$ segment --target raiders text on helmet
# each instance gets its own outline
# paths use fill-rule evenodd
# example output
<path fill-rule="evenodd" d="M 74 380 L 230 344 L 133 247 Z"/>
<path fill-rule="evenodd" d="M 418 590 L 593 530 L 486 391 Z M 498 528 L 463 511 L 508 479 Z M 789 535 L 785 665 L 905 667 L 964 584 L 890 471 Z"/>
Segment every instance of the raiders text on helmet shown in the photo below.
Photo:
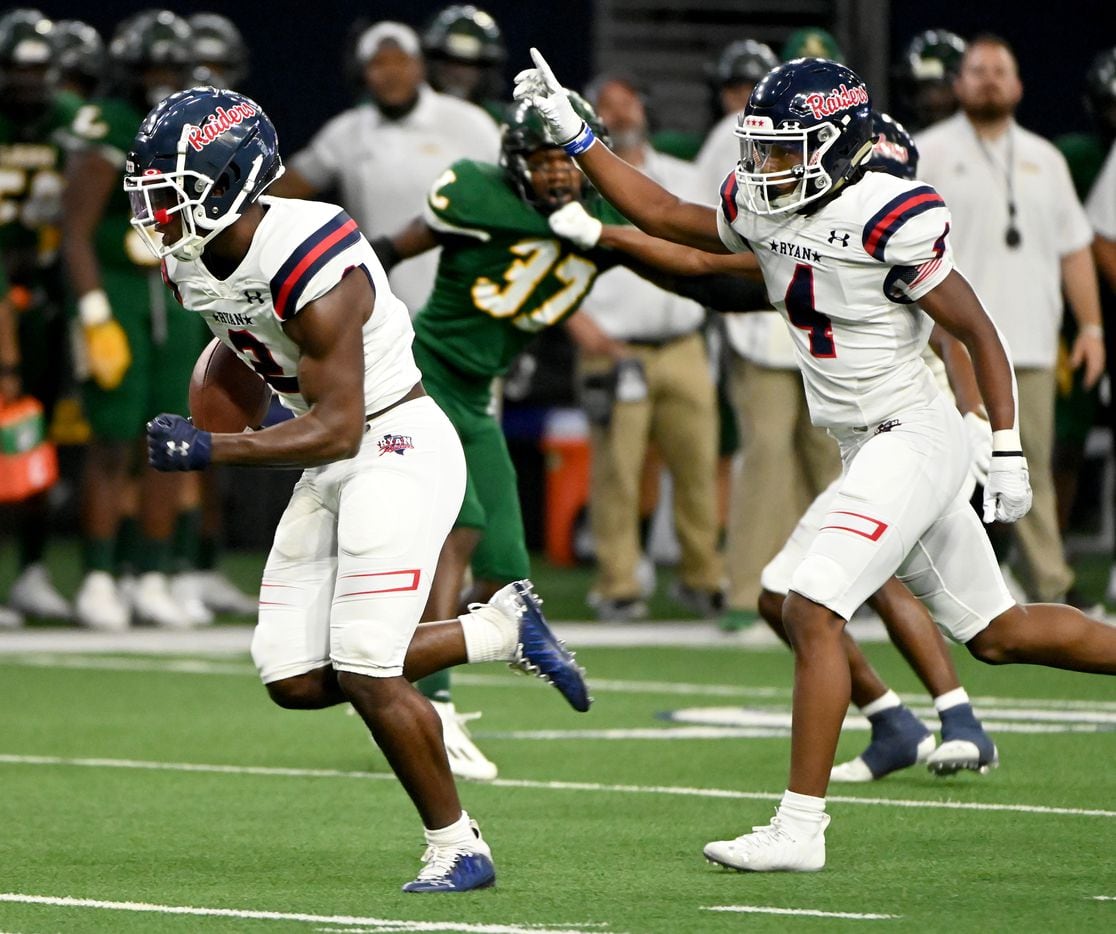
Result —
<path fill-rule="evenodd" d="M 809 58 L 792 60 L 771 71 L 755 88 L 734 132 L 741 139 L 741 158 L 736 175 L 748 209 L 758 214 L 776 214 L 794 211 L 837 190 L 872 152 L 872 110 L 868 92 L 862 80 L 849 68 L 828 59 Z M 775 169 L 773 161 L 788 167 Z"/>
<path fill-rule="evenodd" d="M 171 95 L 150 112 L 142 124 L 127 156 L 124 185 L 132 204 L 132 222 L 156 257 L 172 255 L 187 260 L 197 259 L 208 241 L 234 222 L 283 171 L 275 128 L 258 104 L 240 93 L 208 87 L 197 87 Z M 179 237 L 167 239 L 177 220 Z"/>

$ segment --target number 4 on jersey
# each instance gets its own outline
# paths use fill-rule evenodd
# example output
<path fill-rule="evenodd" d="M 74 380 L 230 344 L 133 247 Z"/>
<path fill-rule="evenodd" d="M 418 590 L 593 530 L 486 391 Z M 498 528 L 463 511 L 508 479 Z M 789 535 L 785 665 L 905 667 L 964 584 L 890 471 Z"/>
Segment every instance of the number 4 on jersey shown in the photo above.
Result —
<path fill-rule="evenodd" d="M 831 319 L 816 310 L 814 306 L 814 280 L 813 267 L 799 263 L 796 267 L 786 292 L 784 300 L 789 320 L 796 327 L 809 332 L 810 350 L 811 355 L 818 358 L 833 358 L 837 356 Z"/>

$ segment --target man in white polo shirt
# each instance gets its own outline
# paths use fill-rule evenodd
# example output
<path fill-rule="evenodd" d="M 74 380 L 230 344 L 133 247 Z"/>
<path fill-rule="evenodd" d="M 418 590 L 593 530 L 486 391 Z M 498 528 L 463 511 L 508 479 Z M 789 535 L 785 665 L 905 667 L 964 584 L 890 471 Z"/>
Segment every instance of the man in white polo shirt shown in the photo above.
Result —
<path fill-rule="evenodd" d="M 1019 126 L 1012 117 L 1023 93 L 1016 61 L 1009 44 L 997 37 L 985 34 L 969 42 L 955 85 L 961 111 L 915 138 L 921 155 L 919 176 L 934 186 L 951 207 L 954 223 L 951 233 L 959 267 L 977 291 L 1010 348 L 1018 384 L 1022 445 L 1031 468 L 1034 503 L 1030 513 L 1014 527 L 1032 598 L 1040 602 L 1075 601 L 1074 574 L 1066 562 L 1058 526 L 1051 470 L 1056 358 L 1064 295 L 1079 327 L 1071 355 L 1073 367 L 1084 366 L 1085 387 L 1094 385 L 1105 369 L 1105 351 L 1095 268 L 1090 251 L 1092 232 L 1074 190 L 1065 160 L 1051 143 Z"/>
<path fill-rule="evenodd" d="M 290 159 L 286 175 L 274 186 L 279 197 L 307 198 L 336 186 L 341 203 L 370 240 L 396 232 L 420 211 L 431 184 L 456 160 L 466 158 L 496 163 L 499 152 L 499 130 L 490 116 L 478 106 L 435 91 L 425 82 L 425 69 L 418 36 L 408 25 L 382 20 L 362 34 L 355 49 L 369 97 L 328 121 L 305 148 Z M 427 298 L 433 283 L 439 251 L 435 250 L 399 264 L 390 273 L 391 286 L 413 315 Z"/>

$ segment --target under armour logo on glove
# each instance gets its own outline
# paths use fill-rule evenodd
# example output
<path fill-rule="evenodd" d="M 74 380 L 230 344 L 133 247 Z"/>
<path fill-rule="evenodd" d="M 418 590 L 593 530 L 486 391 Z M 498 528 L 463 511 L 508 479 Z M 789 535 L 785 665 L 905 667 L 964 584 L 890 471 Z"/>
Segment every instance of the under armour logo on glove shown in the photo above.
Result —
<path fill-rule="evenodd" d="M 162 471 L 185 470 L 201 470 L 211 463 L 211 433 L 197 429 L 189 420 L 174 414 L 160 414 L 147 423 L 148 459 L 151 466 Z"/>

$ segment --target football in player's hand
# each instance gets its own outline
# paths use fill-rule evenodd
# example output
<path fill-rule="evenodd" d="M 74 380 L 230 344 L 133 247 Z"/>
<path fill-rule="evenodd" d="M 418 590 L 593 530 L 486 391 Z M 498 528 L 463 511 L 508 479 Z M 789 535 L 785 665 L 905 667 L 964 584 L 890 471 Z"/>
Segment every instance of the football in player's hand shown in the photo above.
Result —
<path fill-rule="evenodd" d="M 238 433 L 248 428 L 258 427 L 267 415 L 271 394 L 270 389 L 261 377 L 215 337 L 201 353 L 194 367 L 189 388 L 189 406 L 193 423 L 202 430 L 218 433 Z"/>

